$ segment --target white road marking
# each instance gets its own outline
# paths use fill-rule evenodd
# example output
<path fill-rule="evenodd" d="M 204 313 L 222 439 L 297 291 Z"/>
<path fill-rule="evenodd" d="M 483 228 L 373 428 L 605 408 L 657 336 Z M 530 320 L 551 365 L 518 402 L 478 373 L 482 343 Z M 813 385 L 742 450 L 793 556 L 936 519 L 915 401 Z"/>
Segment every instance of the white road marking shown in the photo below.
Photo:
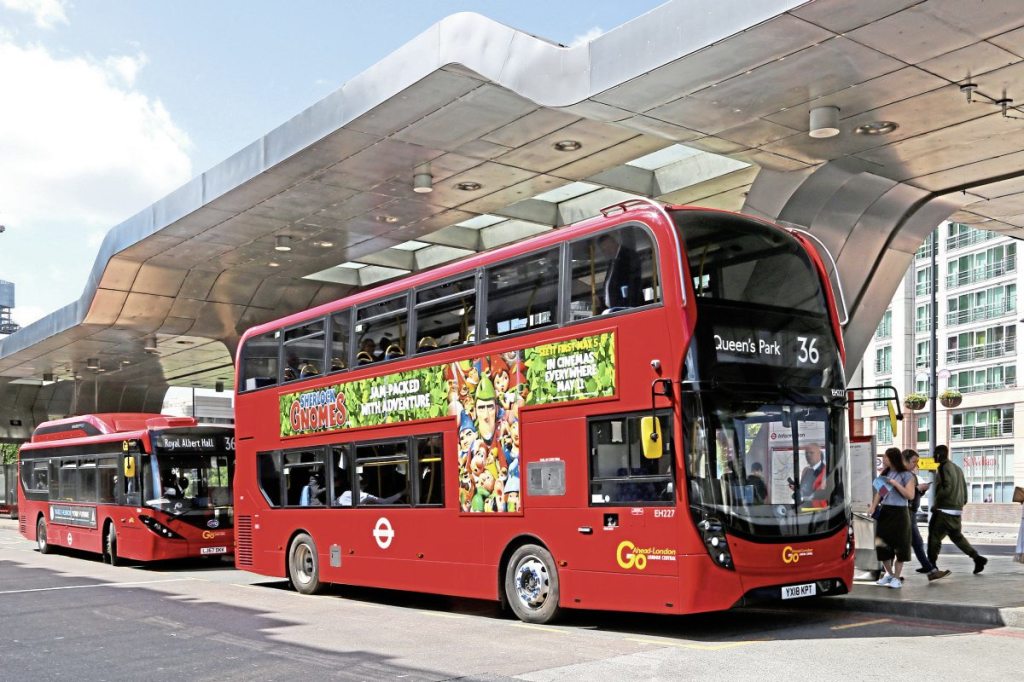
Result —
<path fill-rule="evenodd" d="M 63 590 L 93 588 L 117 587 L 165 583 L 185 581 L 189 581 L 194 580 L 191 578 L 176 578 L 172 579 L 145 581 L 126 582 L 120 583 L 108 583 L 84 585 L 78 585 L 25 589 L 0 591 L 1 595 Z"/>

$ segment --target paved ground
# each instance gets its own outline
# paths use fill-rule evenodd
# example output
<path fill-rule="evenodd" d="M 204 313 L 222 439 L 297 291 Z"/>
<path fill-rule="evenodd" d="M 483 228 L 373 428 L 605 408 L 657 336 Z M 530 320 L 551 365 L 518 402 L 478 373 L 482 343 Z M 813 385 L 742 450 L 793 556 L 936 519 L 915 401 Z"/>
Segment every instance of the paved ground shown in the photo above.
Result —
<path fill-rule="evenodd" d="M 631 680 L 708 678 L 773 679 L 818 676 L 828 679 L 877 679 L 879 652 L 911 651 L 913 676 L 934 679 L 1008 680 L 1018 678 L 1024 654 L 1024 629 L 914 618 L 904 615 L 843 611 L 829 606 L 839 600 L 820 600 L 816 609 L 780 605 L 678 618 L 576 611 L 556 626 L 529 626 L 506 617 L 495 604 L 376 590 L 338 588 L 323 596 L 305 597 L 288 590 L 287 585 L 225 567 L 207 568 L 190 563 L 156 567 L 112 567 L 81 555 L 41 555 L 6 522 L 0 527 L 0 679 L 133 679 L 169 676 L 179 679 L 302 679 L 315 676 L 348 679 L 420 679 Z M 981 576 L 959 575 L 941 588 L 949 594 L 961 584 L 973 592 L 999 578 L 987 571 Z M 892 603 L 909 601 L 914 582 L 902 593 L 864 586 Z M 1024 574 L 1013 582 L 1020 593 Z M 939 583 L 921 589 L 939 590 Z"/>

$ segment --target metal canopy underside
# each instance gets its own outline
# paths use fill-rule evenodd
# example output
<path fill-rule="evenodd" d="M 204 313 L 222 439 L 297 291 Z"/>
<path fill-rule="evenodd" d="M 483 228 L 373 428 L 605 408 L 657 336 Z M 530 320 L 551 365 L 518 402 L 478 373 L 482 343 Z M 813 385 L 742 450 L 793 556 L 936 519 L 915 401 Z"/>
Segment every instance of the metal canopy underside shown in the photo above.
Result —
<path fill-rule="evenodd" d="M 25 428 L 6 425 L 9 414 L 27 425 L 54 414 L 155 404 L 168 384 L 209 386 L 232 379 L 231 357 L 241 333 L 252 325 L 345 295 L 352 290 L 593 215 L 599 207 L 633 196 L 745 210 L 806 225 L 848 256 L 839 260 L 839 279 L 851 287 L 869 262 L 892 264 L 913 253 L 926 221 L 947 217 L 1019 237 L 1024 231 L 1024 116 L 1011 106 L 1005 118 L 994 100 L 1024 96 L 1024 18 L 1017 0 L 818 2 L 676 0 L 578 47 L 565 48 L 470 13 L 446 18 L 316 104 L 108 233 L 81 298 L 0 342 L 0 437 L 23 437 Z M 807 136 L 810 107 L 838 106 L 841 134 L 826 140 Z M 870 311 L 896 287 L 883 277 L 884 285 L 859 288 L 855 303 Z M 434 192 L 413 193 L 413 172 L 429 162 Z M 855 134 L 858 125 L 891 120 L 900 126 L 887 135 Z M 852 319 L 851 339 L 878 322 L 866 313 Z M 970 105 L 960 88 L 969 76 L 977 86 Z M 291 252 L 274 251 L 276 238 L 286 236 Z M 580 143 L 574 151 L 555 148 L 563 140 Z M 59 382 L 41 385 L 44 372 Z"/>

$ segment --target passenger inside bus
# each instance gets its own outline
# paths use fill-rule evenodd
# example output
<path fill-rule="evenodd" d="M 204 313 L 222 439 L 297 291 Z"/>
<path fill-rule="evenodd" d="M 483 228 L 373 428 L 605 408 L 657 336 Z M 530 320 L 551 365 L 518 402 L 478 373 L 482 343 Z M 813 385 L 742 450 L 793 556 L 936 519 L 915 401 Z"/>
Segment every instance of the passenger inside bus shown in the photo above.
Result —
<path fill-rule="evenodd" d="M 623 238 L 626 234 L 623 230 L 602 235 L 598 241 L 601 250 L 607 259 L 607 267 L 605 272 L 604 293 L 605 313 L 613 312 L 642 304 L 640 272 L 636 262 L 636 254 L 632 247 L 624 243 Z"/>
<path fill-rule="evenodd" d="M 324 506 L 324 499 L 325 489 L 322 487 L 318 476 L 314 474 L 310 476 L 308 484 L 304 486 L 301 492 L 299 506 Z"/>
<path fill-rule="evenodd" d="M 366 475 L 361 471 L 358 475 L 358 500 L 360 505 L 367 504 L 395 504 L 404 494 L 404 490 L 387 497 L 379 497 L 370 493 L 364 492 L 367 485 Z M 338 503 L 343 506 L 353 506 L 353 494 L 351 490 L 345 490 L 338 499 Z"/>

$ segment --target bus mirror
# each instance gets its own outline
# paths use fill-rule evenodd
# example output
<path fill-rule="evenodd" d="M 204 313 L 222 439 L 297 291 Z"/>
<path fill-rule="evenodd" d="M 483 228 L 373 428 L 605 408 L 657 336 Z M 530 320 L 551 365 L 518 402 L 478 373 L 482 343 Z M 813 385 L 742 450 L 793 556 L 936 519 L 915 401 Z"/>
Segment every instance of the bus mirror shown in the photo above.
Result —
<path fill-rule="evenodd" d="M 127 479 L 134 478 L 135 474 L 135 458 L 129 455 L 124 457 L 124 462 L 123 466 L 125 478 Z"/>
<path fill-rule="evenodd" d="M 643 448 L 643 456 L 647 459 L 661 459 L 663 452 L 662 433 L 660 420 L 656 417 L 650 416 L 646 416 L 641 418 L 640 426 L 641 430 L 641 440 Z"/>

